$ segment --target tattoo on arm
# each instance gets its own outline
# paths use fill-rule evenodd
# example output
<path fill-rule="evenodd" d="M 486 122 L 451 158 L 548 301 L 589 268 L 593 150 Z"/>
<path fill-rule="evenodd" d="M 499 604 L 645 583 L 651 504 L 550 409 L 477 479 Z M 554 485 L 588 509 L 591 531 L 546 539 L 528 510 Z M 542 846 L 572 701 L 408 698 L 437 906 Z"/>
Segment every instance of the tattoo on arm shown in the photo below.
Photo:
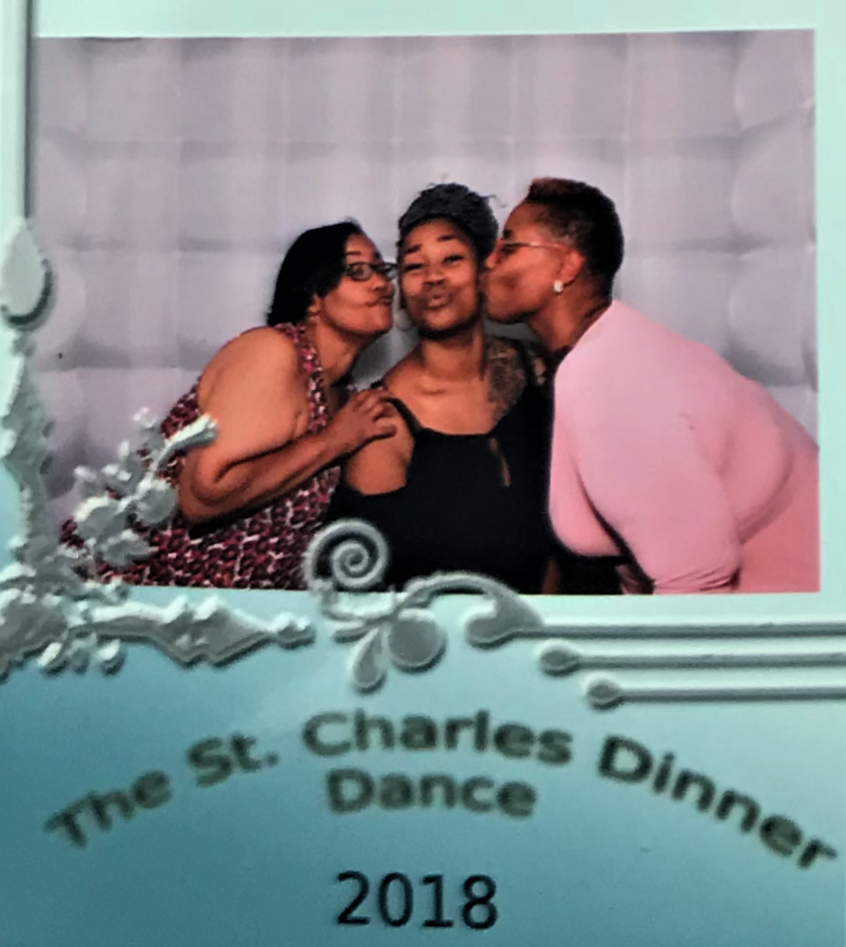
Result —
<path fill-rule="evenodd" d="M 522 394 L 527 382 L 519 354 L 514 346 L 503 340 L 497 339 L 489 339 L 487 356 L 488 398 L 494 409 L 494 423 L 498 422 L 511 408 Z"/>

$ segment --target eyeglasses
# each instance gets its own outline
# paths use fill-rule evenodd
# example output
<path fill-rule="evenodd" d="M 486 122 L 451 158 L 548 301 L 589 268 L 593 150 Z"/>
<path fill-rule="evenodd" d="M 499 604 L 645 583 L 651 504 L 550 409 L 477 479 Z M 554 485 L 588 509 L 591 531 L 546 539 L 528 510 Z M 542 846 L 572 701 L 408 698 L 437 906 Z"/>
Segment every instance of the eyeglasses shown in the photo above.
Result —
<path fill-rule="evenodd" d="M 364 282 L 370 279 L 374 273 L 379 275 L 388 280 L 394 279 L 397 273 L 397 264 L 385 262 L 372 263 L 363 261 L 359 261 L 346 265 L 343 269 L 342 273 L 355 281 Z"/>
<path fill-rule="evenodd" d="M 555 249 L 566 248 L 566 244 L 560 243 L 549 243 L 533 241 L 500 241 L 495 248 L 495 252 L 507 257 L 516 250 L 523 247 L 528 248 L 544 248 Z"/>

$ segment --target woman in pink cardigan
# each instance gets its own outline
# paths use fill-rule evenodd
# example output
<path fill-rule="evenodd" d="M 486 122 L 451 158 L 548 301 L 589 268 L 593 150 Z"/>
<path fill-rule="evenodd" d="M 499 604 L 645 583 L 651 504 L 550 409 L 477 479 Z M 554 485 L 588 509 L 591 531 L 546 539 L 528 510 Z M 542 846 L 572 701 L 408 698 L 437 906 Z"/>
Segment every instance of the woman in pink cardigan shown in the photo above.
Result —
<path fill-rule="evenodd" d="M 594 187 L 574 181 L 540 178 L 510 215 L 493 256 L 488 260 L 487 295 L 489 317 L 500 322 L 526 321 L 550 353 L 561 359 L 555 378 L 555 414 L 550 479 L 550 515 L 560 542 L 578 554 L 616 558 L 623 589 L 631 593 L 802 592 L 819 590 L 818 448 L 810 436 L 761 386 L 740 375 L 709 348 L 679 336 L 611 297 L 613 279 L 623 260 L 623 234 L 613 202 Z"/>

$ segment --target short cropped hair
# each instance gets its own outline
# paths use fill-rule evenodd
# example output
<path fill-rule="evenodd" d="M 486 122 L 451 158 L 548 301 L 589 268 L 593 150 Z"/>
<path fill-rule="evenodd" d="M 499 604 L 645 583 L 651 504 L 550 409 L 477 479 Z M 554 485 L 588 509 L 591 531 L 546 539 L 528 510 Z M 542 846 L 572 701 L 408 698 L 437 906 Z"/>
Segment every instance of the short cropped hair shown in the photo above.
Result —
<path fill-rule="evenodd" d="M 610 296 L 614 279 L 624 259 L 624 236 L 614 202 L 597 188 L 579 181 L 554 178 L 539 178 L 532 181 L 525 202 L 541 209 L 541 221 L 556 237 L 568 240 L 585 259 L 589 274 L 595 279 L 601 292 Z"/>

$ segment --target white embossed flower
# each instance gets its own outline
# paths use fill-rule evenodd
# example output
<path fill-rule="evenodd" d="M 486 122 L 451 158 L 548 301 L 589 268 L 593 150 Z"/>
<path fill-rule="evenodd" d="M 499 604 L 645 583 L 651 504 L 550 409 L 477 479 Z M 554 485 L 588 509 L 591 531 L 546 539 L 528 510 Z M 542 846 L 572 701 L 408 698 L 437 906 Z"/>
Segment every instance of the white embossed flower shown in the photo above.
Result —
<path fill-rule="evenodd" d="M 46 601 L 30 593 L 16 590 L 7 594 L 2 602 L 3 636 L 7 644 L 14 641 L 21 645 L 34 641 L 60 637 L 67 629 L 67 621 L 63 612 Z"/>
<path fill-rule="evenodd" d="M 132 531 L 128 529 L 108 539 L 99 546 L 98 552 L 101 558 L 110 566 L 120 569 L 129 566 L 133 561 L 145 558 L 153 552 L 153 547 Z"/>
<path fill-rule="evenodd" d="M 123 531 L 126 525 L 127 503 L 106 496 L 88 498 L 79 507 L 76 515 L 78 531 L 83 539 L 100 542 L 104 542 L 117 536 Z"/>
<path fill-rule="evenodd" d="M 145 524 L 151 526 L 159 525 L 173 515 L 177 506 L 177 495 L 173 488 L 167 483 L 147 475 L 140 483 L 135 493 L 133 504 L 133 511 L 140 521 Z"/>

